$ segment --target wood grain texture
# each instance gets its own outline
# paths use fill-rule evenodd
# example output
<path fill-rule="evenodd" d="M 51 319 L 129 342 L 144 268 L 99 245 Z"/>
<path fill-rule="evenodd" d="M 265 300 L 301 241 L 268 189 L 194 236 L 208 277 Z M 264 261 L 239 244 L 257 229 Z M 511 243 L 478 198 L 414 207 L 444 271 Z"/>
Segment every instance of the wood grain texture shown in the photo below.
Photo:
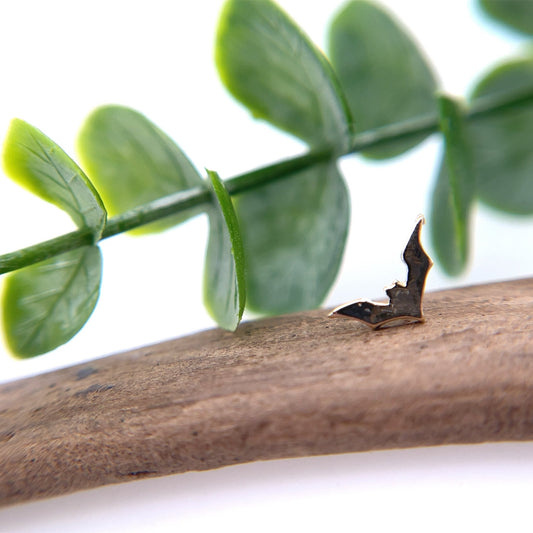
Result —
<path fill-rule="evenodd" d="M 245 323 L 235 333 L 213 330 L 0 386 L 0 503 L 4 505 L 128 480 L 275 458 L 442 444 L 533 439 L 533 279 L 528 279 L 427 294 L 425 301 L 426 323 L 374 331 L 350 319 L 329 319 L 323 310 Z"/>

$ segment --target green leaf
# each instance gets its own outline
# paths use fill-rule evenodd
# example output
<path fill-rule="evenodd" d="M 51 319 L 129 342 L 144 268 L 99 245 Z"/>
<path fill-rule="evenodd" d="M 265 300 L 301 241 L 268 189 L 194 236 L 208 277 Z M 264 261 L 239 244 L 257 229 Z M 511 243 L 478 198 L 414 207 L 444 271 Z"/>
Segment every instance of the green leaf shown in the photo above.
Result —
<path fill-rule="evenodd" d="M 323 55 L 290 18 L 274 3 L 269 0 L 228 0 L 220 17 L 216 40 L 215 60 L 222 80 L 233 96 L 250 109 L 256 117 L 264 119 L 304 140 L 313 147 L 328 145 L 343 150 L 349 146 L 351 134 L 351 117 L 331 67 Z"/>
<path fill-rule="evenodd" d="M 443 134 L 445 143 L 445 155 L 439 173 L 432 200 L 431 231 L 433 243 L 439 263 L 449 275 L 457 275 L 464 271 L 469 257 L 469 224 L 471 209 L 475 194 L 475 180 L 469 134 L 465 119 L 463 106 L 450 97 L 439 96 L 440 128 Z"/>
<path fill-rule="evenodd" d="M 529 35 L 533 35 L 533 2 L 530 0 L 479 0 L 479 4 L 483 10 L 495 20 L 506 25 L 514 29 Z"/>
<path fill-rule="evenodd" d="M 238 222 L 231 199 L 223 183 L 216 172 L 207 171 L 212 186 L 214 205 L 209 211 L 209 237 L 206 256 L 206 262 L 204 278 L 204 302 L 210 314 L 220 327 L 232 331 L 236 329 L 242 317 L 246 299 L 244 251 Z"/>
<path fill-rule="evenodd" d="M 431 238 L 437 260 L 439 264 L 447 274 L 451 276 L 460 274 L 464 267 L 464 258 L 458 241 L 458 237 L 455 222 L 455 214 L 449 174 L 444 157 L 440 164 L 436 182 L 431 197 L 430 218 L 429 216 Z"/>
<path fill-rule="evenodd" d="M 102 264 L 100 249 L 96 246 L 86 246 L 20 270 L 8 276 L 4 285 L 2 308 L 3 325 L 8 346 L 17 357 L 28 358 L 45 353 L 67 342 L 81 329 L 91 314 L 97 302 L 100 287 Z"/>
<path fill-rule="evenodd" d="M 278 314 L 315 308 L 323 301 L 336 276 L 342 257 L 349 224 L 349 197 L 345 184 L 334 162 L 320 164 L 236 197 L 236 206 L 244 241 L 247 269 L 247 305 L 253 310 L 269 314 Z"/>
<path fill-rule="evenodd" d="M 429 64 L 411 37 L 392 16 L 376 4 L 362 0 L 355 0 L 347 4 L 336 16 L 331 25 L 329 35 L 329 56 L 345 94 L 358 131 L 365 131 L 426 114 L 435 113 L 435 92 L 437 84 Z M 404 152 L 421 142 L 426 134 L 405 140 L 392 142 L 384 146 L 365 151 L 364 156 L 381 159 L 394 156 Z"/>
<path fill-rule="evenodd" d="M 39 130 L 19 119 L 14 119 L 11 123 L 3 148 L 3 162 L 6 173 L 15 181 L 45 200 L 54 204 L 67 212 L 79 228 L 89 228 L 95 236 L 95 241 L 99 239 L 106 223 L 106 211 L 98 194 L 87 177 L 74 161 L 57 145 Z"/>
<path fill-rule="evenodd" d="M 100 192 L 110 214 L 117 215 L 143 204 L 174 193 L 203 184 L 202 178 L 181 150 L 168 136 L 141 114 L 129 108 L 118 106 L 103 106 L 92 112 L 83 125 L 79 134 L 77 146 L 80 160 Z M 132 231 L 132 233 L 140 234 L 164 230 L 197 213 L 197 210 L 183 214 L 177 215 Z"/>
<path fill-rule="evenodd" d="M 533 214 L 533 152 L 531 139 L 533 138 L 533 105 L 525 104 L 473 121 L 470 128 L 476 175 L 477 194 L 481 201 L 493 207 L 510 213 Z M 473 93 L 472 102 L 487 96 L 503 94 L 510 91 L 519 91 L 533 88 L 533 58 L 508 61 L 492 71 L 478 83 Z"/>

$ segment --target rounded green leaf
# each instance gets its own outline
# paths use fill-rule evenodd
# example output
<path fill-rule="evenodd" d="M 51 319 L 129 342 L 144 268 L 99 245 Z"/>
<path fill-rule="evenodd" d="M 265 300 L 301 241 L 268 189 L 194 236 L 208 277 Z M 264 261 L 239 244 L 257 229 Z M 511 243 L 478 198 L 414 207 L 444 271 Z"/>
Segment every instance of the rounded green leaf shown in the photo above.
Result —
<path fill-rule="evenodd" d="M 247 269 L 247 306 L 256 311 L 269 314 L 278 314 L 314 308 L 322 302 L 336 277 L 344 249 L 349 223 L 349 197 L 345 184 L 334 162 L 320 164 L 236 197 L 236 207 L 244 242 Z"/>
<path fill-rule="evenodd" d="M 208 212 L 209 220 L 209 237 L 206 255 L 206 262 L 204 278 L 204 302 L 210 314 L 220 327 L 231 331 L 235 330 L 241 320 L 244 309 L 246 298 L 244 255 L 243 246 L 237 218 L 231 199 L 222 181 L 216 172 L 207 171 L 212 186 L 214 205 Z"/>
<path fill-rule="evenodd" d="M 472 121 L 470 129 L 476 176 L 477 196 L 486 204 L 509 213 L 524 214 L 533 214 L 533 152 L 531 140 L 533 136 L 533 105 L 526 104 Z M 533 58 L 508 61 L 492 71 L 478 83 L 473 93 L 472 102 L 487 96 L 503 94 L 509 91 L 516 91 L 533 87 Z"/>
<path fill-rule="evenodd" d="M 465 111 L 459 102 L 446 96 L 439 96 L 440 128 L 444 136 L 445 148 L 445 155 L 438 176 L 432 199 L 432 211 L 430 219 L 431 232 L 433 243 L 439 263 L 449 275 L 457 275 L 464 271 L 469 257 L 469 224 L 472 205 L 475 193 L 475 177 L 474 173 L 469 132 L 464 116 Z"/>
<path fill-rule="evenodd" d="M 483 10 L 495 20 L 506 25 L 514 29 L 529 35 L 533 35 L 533 2 L 530 0 L 479 0 L 479 3 Z"/>
<path fill-rule="evenodd" d="M 14 119 L 11 123 L 3 148 L 3 162 L 6 173 L 15 181 L 43 199 L 56 205 L 67 212 L 79 228 L 89 228 L 95 236 L 95 241 L 99 239 L 106 223 L 106 212 L 100 197 L 87 177 L 74 161 L 56 144 L 39 130 L 20 119 Z"/>
<path fill-rule="evenodd" d="M 331 25 L 329 35 L 329 56 L 347 100 L 358 131 L 365 131 L 426 114 L 435 113 L 435 92 L 437 84 L 429 64 L 413 40 L 394 18 L 376 4 L 363 0 L 356 0 L 348 3 L 336 16 Z M 364 155 L 374 158 L 386 158 L 400 154 L 421 142 L 427 135 L 422 135 L 408 140 L 396 141 L 380 147 L 365 151 Z"/>
<path fill-rule="evenodd" d="M 351 119 L 345 101 L 331 67 L 323 55 L 299 28 L 276 4 L 269 0 L 227 0 L 220 18 L 216 39 L 215 59 L 222 80 L 230 92 L 253 112 L 256 117 L 264 119 L 304 140 L 313 147 L 328 145 L 343 150 L 348 147 L 351 135 Z"/>
<path fill-rule="evenodd" d="M 110 214 L 117 215 L 136 207 L 170 194 L 203 184 L 202 178 L 178 146 L 167 135 L 141 114 L 129 108 L 115 105 L 99 107 L 87 118 L 80 131 L 77 146 L 81 162 L 100 192 Z M 193 211 L 147 225 L 132 231 L 138 234 L 164 230 L 184 220 L 198 211 Z"/>
<path fill-rule="evenodd" d="M 5 334 L 8 346 L 17 357 L 28 358 L 45 353 L 67 342 L 79 331 L 89 318 L 97 302 L 101 281 L 102 262 L 100 249 L 96 246 L 86 246 L 9 274 L 5 282 L 2 303 L 3 311 L 2 315 Z"/>

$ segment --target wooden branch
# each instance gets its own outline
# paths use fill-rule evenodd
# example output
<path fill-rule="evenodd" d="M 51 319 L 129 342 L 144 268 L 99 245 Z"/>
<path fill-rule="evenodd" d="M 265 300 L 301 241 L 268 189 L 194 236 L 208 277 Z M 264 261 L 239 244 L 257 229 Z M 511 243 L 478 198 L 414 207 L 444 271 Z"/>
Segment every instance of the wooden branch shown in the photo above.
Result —
<path fill-rule="evenodd" d="M 0 501 L 3 505 L 134 479 L 266 459 L 415 446 L 533 439 L 533 279 L 529 279 L 427 294 L 425 304 L 426 323 L 373 331 L 354 321 L 328 318 L 323 310 L 245 323 L 234 333 L 213 330 L 0 386 Z"/>

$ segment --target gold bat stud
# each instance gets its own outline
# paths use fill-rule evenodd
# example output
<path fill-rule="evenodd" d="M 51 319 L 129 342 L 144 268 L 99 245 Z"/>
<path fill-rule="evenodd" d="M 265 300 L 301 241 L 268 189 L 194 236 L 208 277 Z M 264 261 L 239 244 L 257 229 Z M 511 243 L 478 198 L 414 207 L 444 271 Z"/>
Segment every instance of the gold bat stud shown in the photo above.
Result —
<path fill-rule="evenodd" d="M 379 303 L 362 300 L 356 300 L 348 304 L 337 307 L 328 315 L 332 317 L 347 317 L 356 319 L 375 329 L 424 321 L 422 310 L 422 301 L 424 289 L 428 272 L 433 263 L 422 247 L 420 240 L 421 225 L 425 222 L 424 217 L 420 216 L 403 253 L 403 258 L 408 267 L 407 283 L 396 282 L 385 291 L 389 298 L 389 303 Z"/>

